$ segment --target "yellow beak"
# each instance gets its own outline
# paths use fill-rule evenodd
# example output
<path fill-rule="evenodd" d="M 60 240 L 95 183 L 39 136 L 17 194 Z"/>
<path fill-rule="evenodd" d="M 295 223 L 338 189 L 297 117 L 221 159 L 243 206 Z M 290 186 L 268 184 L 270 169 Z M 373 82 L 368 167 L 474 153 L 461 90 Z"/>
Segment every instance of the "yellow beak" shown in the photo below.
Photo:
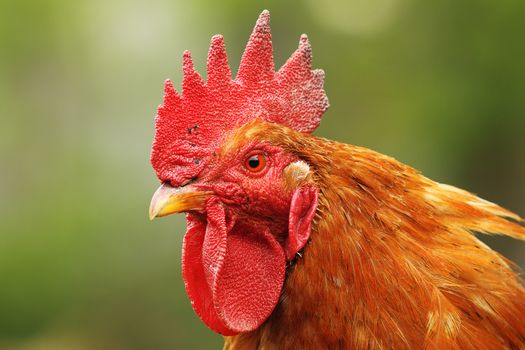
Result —
<path fill-rule="evenodd" d="M 167 216 L 171 214 L 192 211 L 202 211 L 205 207 L 205 202 L 212 194 L 212 192 L 206 191 L 198 191 L 190 185 L 176 188 L 164 183 L 157 189 L 152 198 L 149 209 L 149 218 L 152 220 L 157 217 Z"/>

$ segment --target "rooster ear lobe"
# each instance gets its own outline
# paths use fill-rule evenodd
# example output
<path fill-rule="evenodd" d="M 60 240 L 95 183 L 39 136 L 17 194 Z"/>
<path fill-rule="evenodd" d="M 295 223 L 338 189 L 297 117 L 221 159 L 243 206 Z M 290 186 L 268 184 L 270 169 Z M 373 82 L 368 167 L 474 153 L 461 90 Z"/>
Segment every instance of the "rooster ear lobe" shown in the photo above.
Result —
<path fill-rule="evenodd" d="M 316 210 L 318 202 L 318 189 L 309 185 L 298 187 L 293 193 L 290 207 L 289 220 L 289 232 L 284 248 L 287 260 L 291 260 L 295 257 L 296 253 L 304 247 L 310 236 L 312 223 Z"/>

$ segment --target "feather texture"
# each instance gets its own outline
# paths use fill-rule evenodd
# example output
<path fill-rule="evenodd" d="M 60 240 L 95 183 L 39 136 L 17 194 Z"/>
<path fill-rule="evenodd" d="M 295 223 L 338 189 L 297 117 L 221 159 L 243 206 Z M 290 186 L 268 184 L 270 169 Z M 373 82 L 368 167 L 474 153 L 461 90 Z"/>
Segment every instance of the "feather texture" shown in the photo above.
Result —
<path fill-rule="evenodd" d="M 525 349 L 525 292 L 519 278 L 508 261 L 476 238 L 474 232 L 506 235 L 525 240 L 525 228 L 519 224 L 523 220 L 509 211 L 457 188 L 437 183 L 423 176 L 413 169 L 391 158 L 364 148 L 334 142 L 297 132 L 283 126 L 256 121 L 243 126 L 226 147 L 235 147 L 246 139 L 263 141 L 279 146 L 296 155 L 310 166 L 312 183 L 320 189 L 319 206 L 310 241 L 288 270 L 280 302 L 268 320 L 256 331 L 226 338 L 225 349 L 286 349 L 307 348 L 328 349 Z"/>

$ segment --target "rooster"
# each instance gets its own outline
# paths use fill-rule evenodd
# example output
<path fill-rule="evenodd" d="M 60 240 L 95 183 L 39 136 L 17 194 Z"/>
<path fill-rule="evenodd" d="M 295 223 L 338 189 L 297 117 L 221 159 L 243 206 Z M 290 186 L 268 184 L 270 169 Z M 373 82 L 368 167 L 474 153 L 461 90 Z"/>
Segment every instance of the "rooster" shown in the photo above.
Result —
<path fill-rule="evenodd" d="M 324 71 L 311 69 L 311 48 L 306 35 L 301 36 L 298 49 L 276 73 L 274 66 L 268 11 L 263 11 L 258 20 L 244 52 L 236 78 L 232 80 L 222 36 L 212 37 L 207 64 L 208 77 L 206 83 L 194 69 L 190 53 L 184 52 L 182 94 L 178 94 L 169 80 L 165 83 L 164 102 L 158 109 L 151 161 L 161 185 L 151 200 L 150 219 L 185 211 L 188 226 L 183 242 L 182 273 L 188 296 L 196 313 L 210 329 L 225 336 L 225 349 L 525 349 L 525 290 L 511 263 L 476 238 L 474 232 L 505 235 L 525 240 L 525 229 L 519 216 L 499 206 L 460 189 L 432 181 L 410 167 L 375 151 L 312 136 L 329 104 L 323 88 Z"/>

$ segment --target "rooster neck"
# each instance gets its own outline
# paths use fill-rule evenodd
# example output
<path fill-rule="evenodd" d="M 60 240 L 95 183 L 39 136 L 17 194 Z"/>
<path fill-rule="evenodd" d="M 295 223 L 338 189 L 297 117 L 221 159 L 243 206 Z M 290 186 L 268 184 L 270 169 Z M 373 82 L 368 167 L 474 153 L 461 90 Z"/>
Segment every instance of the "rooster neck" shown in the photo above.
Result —
<path fill-rule="evenodd" d="M 437 184 L 425 178 L 412 169 L 390 158 L 365 149 L 326 142 L 324 150 L 309 155 L 309 162 L 315 169 L 320 193 L 318 214 L 309 243 L 300 258 L 290 267 L 279 303 L 269 319 L 257 330 L 226 339 L 226 349 L 293 349 L 297 348 L 364 349 L 372 348 L 385 349 L 438 348 L 459 349 L 494 348 L 510 349 L 525 347 L 525 293 L 517 277 L 504 259 L 477 240 L 470 230 L 505 233 L 520 238 L 525 237 L 525 228 L 498 217 L 512 214 L 499 207 L 458 189 Z"/>

